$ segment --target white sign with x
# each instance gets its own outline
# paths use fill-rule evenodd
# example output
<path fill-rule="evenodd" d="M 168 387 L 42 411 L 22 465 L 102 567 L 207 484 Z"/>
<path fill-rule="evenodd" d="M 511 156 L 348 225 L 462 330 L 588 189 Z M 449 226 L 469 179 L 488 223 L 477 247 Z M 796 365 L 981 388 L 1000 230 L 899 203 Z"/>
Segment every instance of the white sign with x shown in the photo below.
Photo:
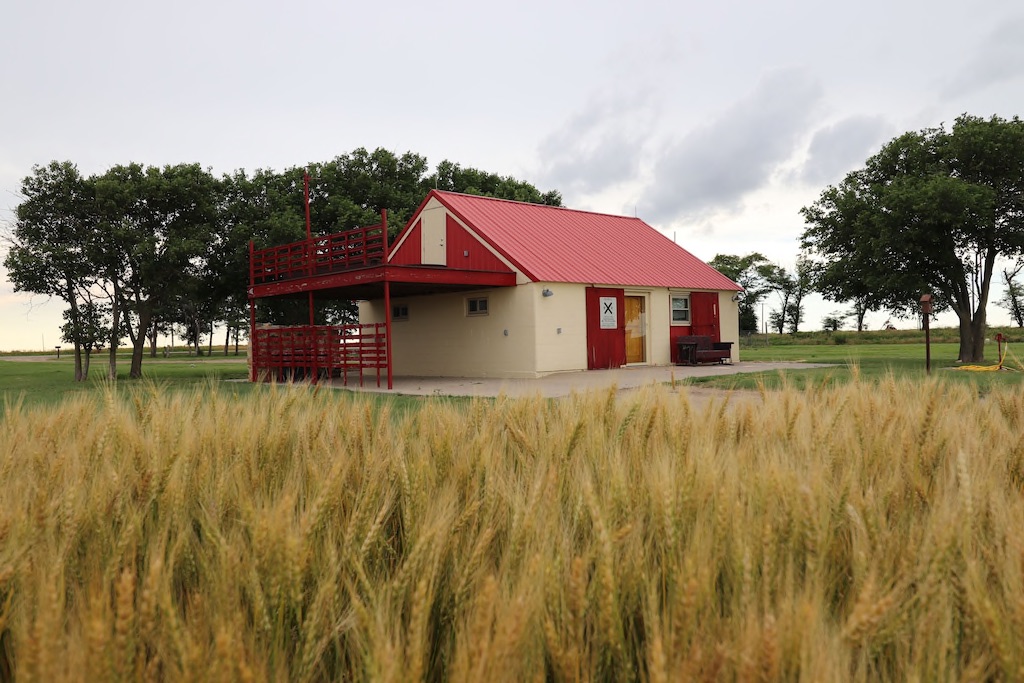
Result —
<path fill-rule="evenodd" d="M 600 329 L 617 329 L 617 301 L 616 297 L 599 297 L 600 315 Z"/>

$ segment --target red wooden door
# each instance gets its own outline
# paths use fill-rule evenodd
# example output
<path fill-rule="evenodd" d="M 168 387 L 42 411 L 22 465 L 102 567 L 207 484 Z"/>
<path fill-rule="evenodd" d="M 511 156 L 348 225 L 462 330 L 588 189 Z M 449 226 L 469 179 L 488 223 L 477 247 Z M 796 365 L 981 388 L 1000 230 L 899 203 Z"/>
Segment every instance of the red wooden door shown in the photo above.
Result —
<path fill-rule="evenodd" d="M 693 335 L 703 335 L 712 337 L 713 342 L 721 341 L 718 299 L 718 292 L 694 292 L 690 294 L 691 302 L 691 326 Z"/>
<path fill-rule="evenodd" d="M 586 289 L 587 347 L 587 355 L 588 369 L 614 368 L 623 366 L 626 361 L 625 338 L 625 316 L 623 291 L 619 289 L 604 289 L 591 287 Z"/>

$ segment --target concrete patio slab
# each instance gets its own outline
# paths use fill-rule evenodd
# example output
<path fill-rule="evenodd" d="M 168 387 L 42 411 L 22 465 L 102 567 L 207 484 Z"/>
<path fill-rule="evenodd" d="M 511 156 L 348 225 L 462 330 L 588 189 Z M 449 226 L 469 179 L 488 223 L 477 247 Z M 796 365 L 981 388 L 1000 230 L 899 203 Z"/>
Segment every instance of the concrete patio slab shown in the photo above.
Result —
<path fill-rule="evenodd" d="M 385 385 L 379 388 L 368 380 L 365 386 L 351 385 L 343 387 L 354 391 L 377 392 L 411 395 L 453 396 L 524 396 L 563 397 L 572 393 L 607 389 L 615 385 L 619 390 L 635 389 L 652 384 L 663 384 L 695 377 L 717 376 L 778 370 L 793 370 L 829 367 L 823 364 L 787 362 L 740 362 L 728 365 L 682 366 L 638 366 L 613 369 L 555 373 L 541 378 L 524 379 L 419 377 L 394 377 L 394 390 L 388 392 Z M 333 380 L 331 385 L 342 389 L 340 380 Z"/>

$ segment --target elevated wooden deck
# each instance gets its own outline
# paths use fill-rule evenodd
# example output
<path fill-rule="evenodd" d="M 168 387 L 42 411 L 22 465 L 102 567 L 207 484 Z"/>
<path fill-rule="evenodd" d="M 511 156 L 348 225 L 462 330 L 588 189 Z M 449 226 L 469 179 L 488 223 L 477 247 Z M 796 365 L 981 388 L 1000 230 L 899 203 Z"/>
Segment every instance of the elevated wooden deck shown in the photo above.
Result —
<path fill-rule="evenodd" d="M 379 224 L 257 250 L 250 241 L 250 266 L 248 296 L 250 303 L 250 336 L 253 346 L 251 379 L 305 380 L 316 381 L 322 377 L 341 378 L 346 385 L 350 377 L 362 386 L 366 370 L 374 372 L 379 386 L 382 370 L 386 370 L 389 389 L 392 385 L 391 330 L 391 299 L 393 295 L 408 296 L 516 285 L 516 273 L 509 271 L 482 271 L 425 265 L 392 265 L 388 263 L 389 251 L 386 213 L 382 212 Z M 384 299 L 385 323 L 365 325 L 314 326 L 314 301 L 316 297 L 339 300 Z M 308 297 L 310 314 L 308 325 L 264 328 L 256 326 L 256 300 L 272 297 Z"/>

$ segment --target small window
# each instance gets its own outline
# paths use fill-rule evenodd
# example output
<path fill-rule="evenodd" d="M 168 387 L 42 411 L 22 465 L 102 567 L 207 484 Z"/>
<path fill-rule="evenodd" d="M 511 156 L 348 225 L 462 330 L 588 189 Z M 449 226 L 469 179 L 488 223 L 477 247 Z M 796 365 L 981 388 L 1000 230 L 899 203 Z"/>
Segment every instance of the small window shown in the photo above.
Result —
<path fill-rule="evenodd" d="M 484 316 L 488 315 L 488 299 L 485 297 L 479 297 L 477 298 L 471 298 L 467 299 L 467 315 L 472 316 Z"/>
<path fill-rule="evenodd" d="M 409 310 L 407 304 L 396 304 L 392 306 L 392 321 L 405 321 L 409 319 Z"/>
<path fill-rule="evenodd" d="M 674 325 L 690 324 L 690 299 L 689 295 L 673 295 L 671 298 L 671 323 Z"/>

